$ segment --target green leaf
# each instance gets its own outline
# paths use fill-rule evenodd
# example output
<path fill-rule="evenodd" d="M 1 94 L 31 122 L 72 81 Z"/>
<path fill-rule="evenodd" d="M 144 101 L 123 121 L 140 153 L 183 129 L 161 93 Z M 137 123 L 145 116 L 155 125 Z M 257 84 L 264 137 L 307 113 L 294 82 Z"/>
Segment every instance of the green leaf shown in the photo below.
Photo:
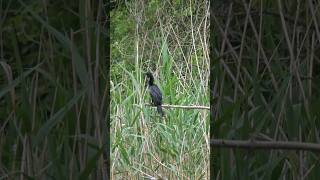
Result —
<path fill-rule="evenodd" d="M 12 83 L 2 88 L 1 89 L 0 94 L 0 98 L 4 96 L 7 93 L 14 88 L 19 84 L 29 75 L 41 65 L 43 63 L 39 63 L 39 64 L 25 72 L 13 81 L 12 82 Z"/>
<path fill-rule="evenodd" d="M 101 156 L 103 153 L 104 149 L 102 146 L 91 159 L 90 159 L 85 168 L 80 175 L 79 179 L 81 180 L 85 180 L 89 178 L 90 173 L 95 169 L 96 169 L 96 165 L 98 160 Z"/>
<path fill-rule="evenodd" d="M 88 81 L 88 75 L 85 64 L 84 60 L 77 49 L 77 47 L 72 44 L 69 38 L 65 36 L 60 32 L 46 22 L 28 6 L 20 0 L 19 1 L 34 18 L 40 22 L 43 26 L 47 28 L 48 31 L 54 35 L 64 48 L 68 49 L 72 49 L 73 53 L 74 53 L 75 65 L 75 69 L 79 79 L 84 87 L 86 85 Z"/>
<path fill-rule="evenodd" d="M 52 128 L 62 120 L 64 115 L 77 103 L 80 98 L 81 97 L 86 93 L 87 89 L 88 88 L 84 88 L 77 94 L 65 105 L 48 120 L 45 123 L 45 124 L 41 127 L 36 136 L 34 145 L 38 145 L 43 139 L 45 137 L 49 134 Z"/>

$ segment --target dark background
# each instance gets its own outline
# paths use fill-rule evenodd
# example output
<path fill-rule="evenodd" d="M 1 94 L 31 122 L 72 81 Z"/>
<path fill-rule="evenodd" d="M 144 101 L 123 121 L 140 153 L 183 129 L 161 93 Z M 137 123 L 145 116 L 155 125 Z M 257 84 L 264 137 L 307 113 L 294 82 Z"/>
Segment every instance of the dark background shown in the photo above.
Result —
<path fill-rule="evenodd" d="M 0 177 L 6 179 L 108 179 L 108 166 L 109 142 L 107 137 L 109 93 L 108 89 L 109 77 L 108 70 L 109 63 L 108 59 L 109 53 L 107 7 L 107 2 L 91 0 L 70 1 L 58 0 L 53 1 L 49 0 L 37 1 L 8 0 L 0 2 L 0 61 L 1 65 L 0 78 Z"/>

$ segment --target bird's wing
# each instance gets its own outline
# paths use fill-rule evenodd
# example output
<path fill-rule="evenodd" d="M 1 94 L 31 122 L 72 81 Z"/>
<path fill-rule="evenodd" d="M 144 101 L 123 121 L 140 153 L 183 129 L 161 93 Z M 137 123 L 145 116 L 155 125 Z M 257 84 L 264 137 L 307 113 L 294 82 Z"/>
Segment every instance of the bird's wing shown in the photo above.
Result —
<path fill-rule="evenodd" d="M 162 95 L 160 89 L 155 85 L 153 85 L 149 87 L 149 89 L 151 96 L 152 99 L 155 104 L 158 105 L 162 103 Z"/>

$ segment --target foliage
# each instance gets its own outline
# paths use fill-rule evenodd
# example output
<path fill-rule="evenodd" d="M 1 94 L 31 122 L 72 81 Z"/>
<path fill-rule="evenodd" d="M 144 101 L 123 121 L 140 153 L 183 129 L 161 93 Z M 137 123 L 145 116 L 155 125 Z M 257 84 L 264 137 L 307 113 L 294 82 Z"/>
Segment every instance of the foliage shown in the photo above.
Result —
<path fill-rule="evenodd" d="M 192 178 L 196 179 L 209 178 L 209 146 L 208 142 L 209 128 L 209 118 L 207 110 L 164 109 L 167 118 L 161 119 L 153 108 L 144 105 L 151 100 L 145 89 L 144 73 L 150 70 L 155 76 L 156 81 L 164 95 L 164 104 L 193 105 L 208 105 L 209 101 L 208 91 L 209 63 L 207 44 L 208 38 L 208 1 L 191 1 L 187 4 L 182 1 L 127 1 L 124 6 L 114 10 L 111 20 L 114 24 L 111 31 L 113 38 L 111 52 L 111 108 L 111 157 L 112 161 L 111 168 L 111 177 L 115 179 L 136 179 L 140 177 L 178 179 Z"/>
<path fill-rule="evenodd" d="M 105 151 L 105 121 L 107 117 L 104 109 L 105 99 L 106 77 L 105 48 L 102 35 L 105 30 L 102 21 L 104 13 L 102 1 L 20 1 L 5 1 L 1 3 L 2 7 L 0 25 L 1 68 L 0 89 L 0 152 L 0 178 L 15 179 L 19 178 L 38 179 L 56 178 L 61 179 L 95 178 L 100 179 L 106 176 L 104 159 L 102 155 Z"/>
<path fill-rule="evenodd" d="M 312 1 L 249 1 L 238 1 L 232 4 L 220 1 L 223 5 L 213 9 L 214 15 L 211 21 L 214 31 L 212 44 L 216 61 L 212 69 L 214 80 L 211 88 L 216 89 L 214 96 L 216 100 L 212 133 L 215 138 L 236 139 L 243 140 L 288 141 L 319 142 L 319 113 L 318 107 L 319 97 L 319 52 L 319 39 L 317 31 L 318 3 L 312 4 Z M 236 149 L 214 149 L 214 176 L 218 179 L 319 179 L 319 159 L 314 152 L 298 152 L 283 150 L 272 151 L 268 150 L 249 150 L 245 151 Z M 224 11 L 218 11 L 223 7 Z M 316 13 L 312 14 L 312 8 Z"/>

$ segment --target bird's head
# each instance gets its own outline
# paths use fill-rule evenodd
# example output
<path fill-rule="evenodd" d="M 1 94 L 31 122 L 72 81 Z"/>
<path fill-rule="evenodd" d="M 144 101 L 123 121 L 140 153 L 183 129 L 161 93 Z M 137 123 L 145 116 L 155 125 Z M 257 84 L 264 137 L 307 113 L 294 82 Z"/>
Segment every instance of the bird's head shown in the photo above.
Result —
<path fill-rule="evenodd" d="M 146 78 L 148 85 L 153 85 L 154 79 L 154 78 L 151 72 L 148 72 L 144 75 L 146 75 Z"/>

